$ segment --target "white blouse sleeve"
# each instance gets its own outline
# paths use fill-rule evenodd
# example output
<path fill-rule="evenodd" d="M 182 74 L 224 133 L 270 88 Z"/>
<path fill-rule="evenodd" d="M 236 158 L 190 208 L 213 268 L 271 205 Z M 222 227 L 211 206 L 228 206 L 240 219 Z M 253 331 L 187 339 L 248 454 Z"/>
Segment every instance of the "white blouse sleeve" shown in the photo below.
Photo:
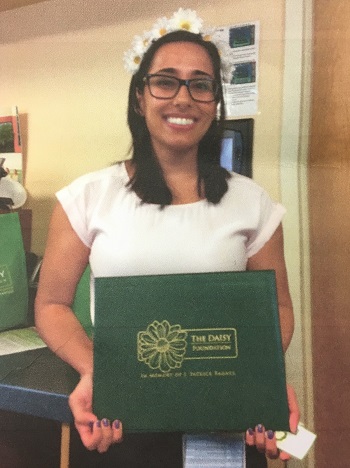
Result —
<path fill-rule="evenodd" d="M 86 187 L 84 183 L 84 176 L 77 179 L 56 193 L 56 197 L 62 206 L 70 222 L 73 229 L 81 240 L 87 247 L 91 248 L 91 240 L 88 232 L 86 215 L 87 217 L 86 194 Z"/>
<path fill-rule="evenodd" d="M 272 236 L 281 222 L 286 210 L 281 204 L 274 202 L 264 190 L 262 190 L 260 198 L 259 215 L 258 221 L 255 232 L 252 234 L 247 243 L 247 257 L 249 258 L 258 252 Z"/>

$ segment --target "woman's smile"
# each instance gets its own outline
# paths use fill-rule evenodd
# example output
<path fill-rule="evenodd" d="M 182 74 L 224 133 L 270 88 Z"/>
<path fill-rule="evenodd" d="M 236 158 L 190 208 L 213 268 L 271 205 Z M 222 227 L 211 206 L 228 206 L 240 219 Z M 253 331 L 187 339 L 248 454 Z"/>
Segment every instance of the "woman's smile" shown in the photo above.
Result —
<path fill-rule="evenodd" d="M 179 126 L 188 126 L 194 123 L 194 119 L 190 118 L 172 117 L 168 117 L 167 120 L 170 124 L 173 124 Z"/>

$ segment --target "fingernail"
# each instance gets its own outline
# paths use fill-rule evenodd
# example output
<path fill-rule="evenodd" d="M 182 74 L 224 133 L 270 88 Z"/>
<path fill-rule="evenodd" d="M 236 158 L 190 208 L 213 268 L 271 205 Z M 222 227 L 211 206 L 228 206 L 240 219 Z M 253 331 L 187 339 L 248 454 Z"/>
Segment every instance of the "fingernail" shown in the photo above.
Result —
<path fill-rule="evenodd" d="M 92 432 L 93 428 L 94 422 L 92 421 L 90 421 L 89 424 L 90 429 Z"/>
<path fill-rule="evenodd" d="M 253 434 L 254 436 L 254 432 L 252 428 L 249 428 L 247 432 L 248 432 L 248 434 L 252 436 Z"/>
<path fill-rule="evenodd" d="M 109 420 L 105 418 L 102 420 L 102 422 L 104 426 L 104 427 L 108 427 L 110 424 Z"/>
<path fill-rule="evenodd" d="M 99 429 L 101 426 L 101 421 L 99 420 L 96 421 L 96 425 Z"/>
<path fill-rule="evenodd" d="M 263 432 L 263 428 L 261 424 L 260 423 L 257 427 L 258 432 L 261 433 Z"/>
<path fill-rule="evenodd" d="M 120 421 L 119 420 L 115 420 L 114 423 L 114 425 L 115 429 L 119 429 L 120 425 Z"/>
<path fill-rule="evenodd" d="M 267 435 L 268 439 L 272 440 L 274 437 L 274 431 L 270 430 L 267 432 Z"/>

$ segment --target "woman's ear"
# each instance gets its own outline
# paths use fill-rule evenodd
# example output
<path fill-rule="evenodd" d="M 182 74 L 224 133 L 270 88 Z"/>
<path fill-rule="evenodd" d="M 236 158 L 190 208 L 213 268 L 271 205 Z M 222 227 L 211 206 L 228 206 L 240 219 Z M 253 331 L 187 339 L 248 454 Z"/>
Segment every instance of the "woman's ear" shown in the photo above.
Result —
<path fill-rule="evenodd" d="M 137 108 L 135 105 L 134 109 L 137 114 L 141 116 L 144 116 L 144 97 L 142 92 L 138 89 L 136 89 L 136 95 L 138 103 L 138 104 Z"/>

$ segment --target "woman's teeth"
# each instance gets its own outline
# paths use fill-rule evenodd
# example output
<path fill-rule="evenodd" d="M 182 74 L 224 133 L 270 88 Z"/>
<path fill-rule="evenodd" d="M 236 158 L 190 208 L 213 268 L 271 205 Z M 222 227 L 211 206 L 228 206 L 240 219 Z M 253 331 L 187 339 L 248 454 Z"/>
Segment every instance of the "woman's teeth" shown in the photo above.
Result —
<path fill-rule="evenodd" d="M 189 125 L 193 123 L 194 122 L 193 119 L 184 118 L 180 118 L 170 117 L 166 120 L 168 120 L 168 122 L 173 124 L 180 125 Z"/>

